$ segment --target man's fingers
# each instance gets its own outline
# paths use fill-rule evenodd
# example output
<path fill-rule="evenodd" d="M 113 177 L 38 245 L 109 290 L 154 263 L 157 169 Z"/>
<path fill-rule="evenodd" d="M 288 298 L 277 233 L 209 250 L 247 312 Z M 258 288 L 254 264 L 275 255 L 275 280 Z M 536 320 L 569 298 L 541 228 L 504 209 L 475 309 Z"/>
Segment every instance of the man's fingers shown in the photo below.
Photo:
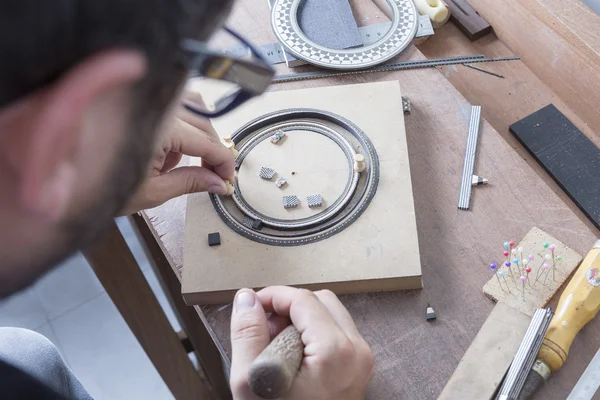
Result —
<path fill-rule="evenodd" d="M 210 134 L 200 131 L 195 127 L 181 120 L 177 120 L 178 125 L 175 136 L 173 134 L 170 152 L 180 152 L 186 155 L 197 157 L 201 157 L 203 161 L 214 167 L 214 171 L 223 179 L 233 180 L 234 176 L 234 158 L 232 152 L 225 147 L 218 139 Z"/>
<path fill-rule="evenodd" d="M 362 338 L 353 319 L 347 310 L 343 305 L 335 294 L 329 290 L 322 290 L 320 291 L 316 291 L 315 294 L 329 311 L 333 318 L 337 324 L 347 336 L 353 340 Z"/>
<path fill-rule="evenodd" d="M 270 334 L 271 341 L 288 326 L 292 323 L 289 318 L 275 314 L 271 314 L 268 318 L 268 323 Z"/>
<path fill-rule="evenodd" d="M 164 163 L 160 171 L 162 173 L 164 173 L 169 171 L 176 167 L 181 161 L 183 156 L 183 154 L 179 153 L 170 152 L 166 155 Z"/>
<path fill-rule="evenodd" d="M 208 192 L 223 195 L 228 191 L 223 179 L 214 172 L 204 168 L 196 166 L 186 166 L 174 169 L 167 173 L 153 178 L 147 183 L 150 185 L 147 190 L 150 203 L 158 205 L 163 203 L 173 198 L 186 194 L 201 192 Z"/>
<path fill-rule="evenodd" d="M 256 294 L 267 312 L 274 312 L 282 316 L 289 316 L 292 322 L 301 334 L 307 353 L 311 353 L 311 343 L 317 343 L 325 344 L 330 343 L 336 343 L 341 340 L 345 336 L 335 322 L 327 309 L 315 295 L 309 290 L 280 286 L 274 286 L 263 289 Z"/>
<path fill-rule="evenodd" d="M 189 124 L 210 134 L 217 138 L 218 136 L 210 120 L 199 116 L 186 109 L 182 104 L 177 113 L 177 117 Z M 201 107 L 205 107 L 204 100 L 199 92 L 185 91 L 182 96 L 183 103 L 187 102 L 201 106 Z"/>
<path fill-rule="evenodd" d="M 269 329 L 266 316 L 263 308 L 255 293 L 249 289 L 241 289 L 236 295 L 234 301 L 231 322 L 232 362 L 230 379 L 233 393 L 239 396 L 242 394 L 249 396 L 250 392 L 248 386 L 248 371 L 251 364 L 256 358 L 266 347 L 270 341 Z M 250 397 L 243 397 L 245 399 Z"/>

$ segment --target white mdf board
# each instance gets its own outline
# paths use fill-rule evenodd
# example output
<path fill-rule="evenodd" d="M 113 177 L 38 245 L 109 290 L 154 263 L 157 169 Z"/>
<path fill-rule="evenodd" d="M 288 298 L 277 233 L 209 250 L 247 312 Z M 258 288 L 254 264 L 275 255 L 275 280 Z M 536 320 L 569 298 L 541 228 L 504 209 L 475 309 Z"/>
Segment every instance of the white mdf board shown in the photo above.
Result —
<path fill-rule="evenodd" d="M 353 122 L 370 138 L 379 156 L 380 176 L 377 191 L 371 203 L 357 220 L 344 230 L 322 241 L 291 247 L 273 246 L 255 242 L 235 232 L 225 224 L 214 209 L 208 194 L 202 193 L 188 196 L 186 223 L 182 291 L 186 304 L 216 304 L 231 301 L 236 291 L 242 287 L 259 288 L 272 285 L 288 285 L 308 288 L 313 290 L 327 288 L 337 293 L 348 293 L 421 288 L 421 266 L 401 95 L 398 81 L 266 93 L 223 117 L 213 120 L 214 127 L 221 137 L 228 137 L 241 126 L 257 117 L 274 111 L 291 108 L 312 108 L 333 112 Z M 245 199 L 257 198 L 259 192 L 278 196 L 299 190 L 298 196 L 304 203 L 300 216 L 307 212 L 305 195 L 313 188 L 324 188 L 336 169 L 343 169 L 339 155 L 319 157 L 317 165 L 306 170 L 306 166 L 293 164 L 299 159 L 291 155 L 287 158 L 276 155 L 265 161 L 263 165 L 275 164 L 283 175 L 297 169 L 298 181 L 293 180 L 285 190 L 278 192 L 273 181 L 269 184 L 242 174 L 242 167 L 238 176 Z M 326 147 L 311 150 L 310 140 L 320 140 L 314 137 L 308 141 L 294 144 L 293 138 L 289 143 L 283 142 L 274 150 L 321 154 L 327 154 Z M 208 234 L 219 231 L 222 245 L 210 247 L 207 240 Z M 242 182 L 241 178 L 254 179 L 255 185 Z M 299 179 L 305 174 L 310 175 L 308 180 Z M 332 193 L 339 191 L 334 187 Z"/>

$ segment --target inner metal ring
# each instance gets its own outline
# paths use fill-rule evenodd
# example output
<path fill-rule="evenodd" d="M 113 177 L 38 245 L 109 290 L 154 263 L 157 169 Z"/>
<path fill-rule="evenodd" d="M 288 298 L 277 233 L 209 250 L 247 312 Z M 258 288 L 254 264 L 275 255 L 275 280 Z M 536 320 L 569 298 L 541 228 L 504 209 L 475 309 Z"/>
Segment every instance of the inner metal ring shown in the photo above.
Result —
<path fill-rule="evenodd" d="M 293 220 L 286 220 L 269 217 L 259 212 L 246 202 L 236 181 L 235 185 L 236 191 L 232 197 L 237 206 L 245 214 L 254 219 L 260 219 L 265 226 L 284 230 L 308 228 L 322 223 L 333 217 L 345 207 L 353 195 L 357 187 L 360 174 L 353 171 L 353 163 L 355 152 L 352 146 L 341 134 L 322 123 L 314 121 L 295 120 L 291 122 L 278 123 L 257 132 L 240 148 L 236 164 L 238 168 L 243 164 L 243 160 L 256 145 L 271 136 L 273 131 L 280 129 L 286 131 L 311 131 L 326 136 L 335 142 L 343 151 L 346 156 L 350 173 L 346 186 L 341 196 L 331 205 L 324 210 L 310 217 Z"/>
<path fill-rule="evenodd" d="M 297 20 L 297 13 L 301 0 L 277 0 L 272 8 L 271 19 L 272 28 L 278 40 L 287 51 L 299 58 L 321 67 L 335 69 L 355 69 L 366 68 L 383 63 L 397 55 L 408 46 L 416 34 L 418 27 L 418 15 L 416 7 L 412 0 L 386 0 L 393 13 L 392 23 L 388 32 L 378 41 L 368 46 L 343 50 L 329 49 L 315 43 L 305 36 L 300 27 Z"/>
<path fill-rule="evenodd" d="M 361 129 L 346 119 L 330 112 L 312 109 L 289 109 L 271 113 L 260 117 L 244 125 L 232 135 L 233 142 L 242 148 L 259 133 L 263 133 L 272 126 L 280 123 L 298 121 L 305 123 L 307 119 L 317 123 L 324 121 L 344 130 L 351 143 L 353 148 L 365 156 L 366 168 L 359 176 L 358 185 L 351 198 L 338 214 L 328 220 L 307 229 L 282 230 L 266 227 L 254 229 L 242 223 L 244 215 L 232 197 L 208 194 L 216 211 L 224 222 L 236 232 L 254 241 L 270 245 L 285 246 L 297 246 L 322 240 L 342 231 L 356 221 L 365 210 L 375 195 L 379 180 L 379 160 L 373 144 Z"/>

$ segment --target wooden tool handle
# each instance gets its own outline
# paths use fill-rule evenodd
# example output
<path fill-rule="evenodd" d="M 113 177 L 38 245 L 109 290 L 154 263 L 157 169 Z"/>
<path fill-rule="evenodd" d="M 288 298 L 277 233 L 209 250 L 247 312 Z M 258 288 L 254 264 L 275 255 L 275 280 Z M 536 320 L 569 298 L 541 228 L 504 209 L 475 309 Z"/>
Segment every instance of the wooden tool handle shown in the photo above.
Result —
<path fill-rule="evenodd" d="M 250 387 L 255 394 L 265 399 L 275 399 L 283 395 L 289 390 L 298 371 L 302 360 L 304 348 L 299 331 L 291 324 L 281 332 L 263 351 L 255 360 L 250 367 L 248 382 Z"/>

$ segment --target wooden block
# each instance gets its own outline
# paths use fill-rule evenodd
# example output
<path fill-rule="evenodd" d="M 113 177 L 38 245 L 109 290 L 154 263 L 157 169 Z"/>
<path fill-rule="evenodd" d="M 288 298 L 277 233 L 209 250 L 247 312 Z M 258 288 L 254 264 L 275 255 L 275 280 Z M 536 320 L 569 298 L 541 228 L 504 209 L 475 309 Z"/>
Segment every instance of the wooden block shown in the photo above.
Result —
<path fill-rule="evenodd" d="M 507 371 L 516 353 L 531 320 L 529 316 L 509 306 L 502 302 L 498 302 L 481 328 L 440 395 L 437 400 L 476 399 L 490 399 Z"/>
<path fill-rule="evenodd" d="M 470 0 L 471 3 L 492 26 L 496 35 L 515 54 L 520 56 L 523 63 L 553 91 L 552 95 L 553 99 L 560 99 L 594 131 L 600 126 L 600 114 L 597 109 L 600 102 L 600 80 L 597 75 L 600 68 L 600 47 L 599 32 L 600 16 L 596 15 L 583 1 L 545 0 Z M 526 90 L 519 84 L 518 91 L 522 97 L 536 98 L 535 94 Z M 518 92 L 512 90 L 513 96 Z"/>
<path fill-rule="evenodd" d="M 451 12 L 451 19 L 469 38 L 472 41 L 476 40 L 490 33 L 491 33 L 491 27 L 489 23 L 477 13 L 477 11 L 465 0 L 445 0 Z"/>
<path fill-rule="evenodd" d="M 522 275 L 527 275 L 520 262 L 518 268 L 513 262 L 510 268 L 503 266 L 504 260 L 503 256 L 498 257 L 498 271 L 504 271 L 505 276 L 499 280 L 496 276 L 492 276 L 482 289 L 486 295 L 496 301 L 505 303 L 531 317 L 536 309 L 545 307 L 557 291 L 582 261 L 582 256 L 553 237 L 534 226 L 516 247 L 524 247 L 523 257 L 527 258 L 529 254 L 533 254 L 536 258 L 530 263 L 532 270 L 525 284 L 525 292 L 523 300 L 523 284 L 518 278 Z M 552 260 L 546 260 L 545 256 L 552 253 L 543 247 L 543 243 L 555 244 L 556 248 L 555 255 L 562 255 L 562 261 L 556 261 L 554 272 L 552 268 Z M 545 261 L 551 268 L 544 273 L 542 266 Z M 510 254 L 510 259 L 521 258 L 520 254 L 514 255 Z M 535 282 L 538 274 L 542 274 L 539 279 Z"/>
<path fill-rule="evenodd" d="M 568 119 L 552 104 L 535 112 L 510 126 L 510 131 L 543 167 L 589 219 L 600 229 L 600 150 Z"/>
<path fill-rule="evenodd" d="M 376 194 L 361 216 L 342 231 L 324 240 L 292 247 L 273 246 L 255 242 L 233 231 L 217 214 L 207 194 L 188 195 L 182 286 L 182 292 L 188 304 L 223 303 L 231 300 L 236 290 L 243 287 L 258 288 L 271 285 L 291 285 L 315 289 L 328 288 L 339 293 L 348 293 L 421 288 L 421 266 L 401 96 L 398 81 L 357 85 L 350 85 L 268 93 L 213 121 L 216 130 L 220 135 L 230 134 L 250 120 L 275 110 L 298 107 L 306 107 L 330 111 L 348 119 L 360 127 L 371 140 L 379 156 L 380 176 Z M 285 141 L 276 146 L 267 141 L 259 143 L 246 157 L 238 172 L 238 185 L 246 201 L 261 213 L 281 219 L 302 218 L 322 211 L 303 204 L 293 209 L 283 209 L 281 195 L 295 195 L 304 201 L 306 195 L 321 193 L 325 206 L 336 201 L 335 186 L 345 187 L 350 166 L 338 145 L 321 135 L 301 132 L 288 134 Z M 288 179 L 288 184 L 282 189 L 260 178 L 258 173 L 262 165 L 267 165 Z M 212 232 L 220 232 L 223 245 L 209 249 L 205 237 Z"/>

